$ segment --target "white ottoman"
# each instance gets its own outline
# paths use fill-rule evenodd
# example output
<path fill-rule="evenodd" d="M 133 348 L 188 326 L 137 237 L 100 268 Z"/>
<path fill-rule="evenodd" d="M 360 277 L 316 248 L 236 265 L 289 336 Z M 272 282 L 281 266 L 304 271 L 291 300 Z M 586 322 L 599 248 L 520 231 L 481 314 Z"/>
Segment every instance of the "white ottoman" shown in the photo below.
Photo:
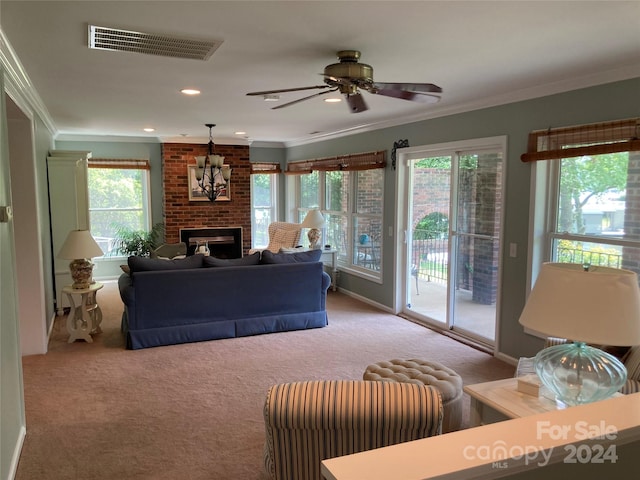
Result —
<path fill-rule="evenodd" d="M 402 360 L 398 359 L 380 362 L 367 366 L 363 376 L 363 380 L 400 382 L 432 385 L 440 391 L 443 407 L 443 415 L 442 434 L 460 429 L 462 417 L 462 379 L 455 371 L 437 362 L 417 359 Z"/>

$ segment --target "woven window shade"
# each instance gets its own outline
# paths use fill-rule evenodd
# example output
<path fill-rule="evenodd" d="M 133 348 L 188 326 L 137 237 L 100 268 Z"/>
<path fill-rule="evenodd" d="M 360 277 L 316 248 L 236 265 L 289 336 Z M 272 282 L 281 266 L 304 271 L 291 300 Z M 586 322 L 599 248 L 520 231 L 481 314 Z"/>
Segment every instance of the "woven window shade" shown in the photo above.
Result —
<path fill-rule="evenodd" d="M 251 163 L 251 169 L 250 174 L 273 174 L 281 172 L 281 168 L 279 164 L 275 163 Z"/>
<path fill-rule="evenodd" d="M 127 169 L 150 170 L 150 165 L 148 160 L 136 159 L 116 159 L 94 158 L 88 159 L 88 168 L 102 168 L 123 169 Z"/>
<path fill-rule="evenodd" d="M 529 134 L 528 148 L 527 153 L 521 155 L 521 161 L 527 162 L 577 157 L 588 155 L 596 155 L 629 151 L 640 151 L 640 118 L 631 119 L 579 126 L 535 131 Z"/>
<path fill-rule="evenodd" d="M 386 164 L 386 151 L 380 151 L 360 153 L 309 160 L 289 163 L 287 166 L 286 174 L 306 174 L 315 171 L 333 171 L 340 170 L 345 171 L 364 170 L 380 168 L 385 168 Z"/>

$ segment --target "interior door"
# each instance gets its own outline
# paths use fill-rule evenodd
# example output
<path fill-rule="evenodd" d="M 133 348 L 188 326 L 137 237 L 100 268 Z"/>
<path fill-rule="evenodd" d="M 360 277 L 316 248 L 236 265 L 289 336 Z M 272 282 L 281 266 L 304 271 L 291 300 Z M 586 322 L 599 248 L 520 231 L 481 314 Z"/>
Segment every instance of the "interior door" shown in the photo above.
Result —
<path fill-rule="evenodd" d="M 442 329 L 453 330 L 462 335 L 488 345 L 495 345 L 498 297 L 499 291 L 503 185 L 503 147 L 499 145 L 458 146 L 452 145 L 445 148 L 416 149 L 405 156 L 404 175 L 407 200 L 405 222 L 406 240 L 404 247 L 405 272 L 402 289 L 405 299 L 401 312 L 406 316 Z"/>

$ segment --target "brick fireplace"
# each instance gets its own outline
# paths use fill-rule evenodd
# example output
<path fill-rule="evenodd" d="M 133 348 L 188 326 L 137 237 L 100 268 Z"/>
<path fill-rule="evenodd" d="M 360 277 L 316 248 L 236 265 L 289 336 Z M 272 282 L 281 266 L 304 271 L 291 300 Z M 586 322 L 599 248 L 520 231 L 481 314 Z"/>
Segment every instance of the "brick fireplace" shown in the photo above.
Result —
<path fill-rule="evenodd" d="M 216 227 L 242 226 L 242 252 L 246 253 L 251 247 L 251 215 L 249 147 L 241 145 L 215 145 L 215 152 L 225 157 L 225 161 L 232 169 L 230 192 L 230 201 L 217 202 L 201 201 L 189 201 L 188 166 L 195 165 L 195 155 L 207 155 L 209 146 L 197 144 L 167 143 L 162 145 L 163 179 L 163 200 L 166 241 L 170 243 L 180 242 L 180 229 Z"/>

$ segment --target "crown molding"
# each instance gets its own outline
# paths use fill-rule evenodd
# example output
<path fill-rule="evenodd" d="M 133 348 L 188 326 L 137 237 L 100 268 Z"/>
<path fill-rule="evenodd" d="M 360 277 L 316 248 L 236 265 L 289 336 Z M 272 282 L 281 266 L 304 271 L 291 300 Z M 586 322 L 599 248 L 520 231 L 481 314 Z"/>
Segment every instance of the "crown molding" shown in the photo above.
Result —
<path fill-rule="evenodd" d="M 0 29 L 0 64 L 4 70 L 5 80 L 5 90 L 21 109 L 38 116 L 54 138 L 57 134 L 57 129 L 44 103 L 34 87 L 24 68 L 1 28 Z"/>

